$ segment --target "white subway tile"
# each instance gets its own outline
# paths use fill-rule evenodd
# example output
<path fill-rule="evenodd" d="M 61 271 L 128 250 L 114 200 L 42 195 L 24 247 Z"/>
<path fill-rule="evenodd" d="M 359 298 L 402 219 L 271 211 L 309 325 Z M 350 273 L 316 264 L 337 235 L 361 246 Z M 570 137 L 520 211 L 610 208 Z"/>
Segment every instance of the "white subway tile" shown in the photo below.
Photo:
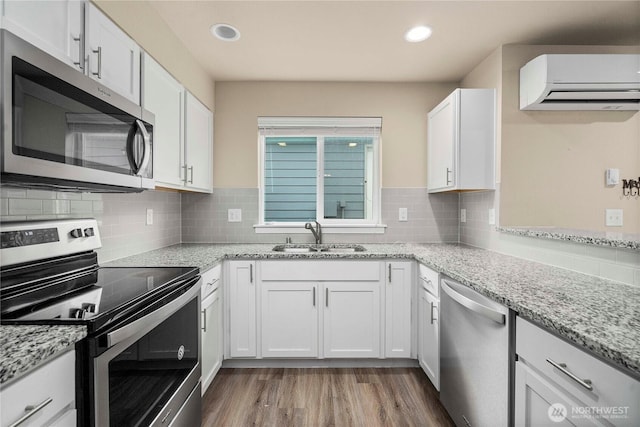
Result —
<path fill-rule="evenodd" d="M 48 199 L 55 199 L 56 197 L 56 193 L 52 191 L 44 190 L 40 190 L 28 189 L 26 193 L 26 198 L 31 199 L 39 199 L 43 200 Z"/>
<path fill-rule="evenodd" d="M 3 188 L 1 189 L 0 190 L 0 194 L 3 199 L 6 198 L 26 198 L 26 190 L 24 189 L 7 188 Z"/>
<path fill-rule="evenodd" d="M 104 211 L 104 205 L 103 201 L 93 201 L 92 204 L 94 213 L 103 213 Z"/>
<path fill-rule="evenodd" d="M 93 214 L 92 208 L 93 210 L 93 202 L 89 201 L 71 200 L 70 203 L 70 213 L 75 214 Z"/>
<path fill-rule="evenodd" d="M 634 280 L 635 270 L 631 268 L 611 263 L 605 262 L 600 263 L 600 274 L 603 278 L 629 284 L 633 284 Z"/>
<path fill-rule="evenodd" d="M 42 214 L 42 200 L 24 199 L 9 199 L 9 215 L 37 215 Z"/>
<path fill-rule="evenodd" d="M 1 199 L 0 200 L 0 215 L 3 216 L 7 216 L 8 214 L 8 199 L 3 198 Z"/>
<path fill-rule="evenodd" d="M 68 200 L 42 200 L 43 212 L 45 214 L 70 214 L 70 205 Z"/>
<path fill-rule="evenodd" d="M 58 192 L 56 193 L 56 197 L 57 199 L 68 200 L 81 200 L 82 196 L 81 193 L 67 192 Z"/>
<path fill-rule="evenodd" d="M 5 222 L 19 221 L 23 221 L 26 220 L 26 216 L 21 216 L 18 215 L 14 216 L 2 216 L 0 217 L 0 221 Z"/>
<path fill-rule="evenodd" d="M 88 200 L 95 201 L 102 200 L 102 194 L 98 193 L 81 193 L 81 199 L 84 200 Z"/>

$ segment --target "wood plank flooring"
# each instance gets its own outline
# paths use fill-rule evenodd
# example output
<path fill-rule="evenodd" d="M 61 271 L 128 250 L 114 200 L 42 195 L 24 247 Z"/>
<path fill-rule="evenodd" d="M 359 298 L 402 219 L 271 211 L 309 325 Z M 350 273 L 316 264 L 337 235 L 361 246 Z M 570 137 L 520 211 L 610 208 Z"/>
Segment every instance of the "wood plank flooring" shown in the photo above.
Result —
<path fill-rule="evenodd" d="M 337 427 L 356 426 L 437 426 L 453 427 L 453 423 L 439 401 L 437 392 L 420 368 L 281 368 L 236 369 L 221 369 L 203 398 L 203 427 L 223 426 L 227 427 L 244 426 L 333 426 Z"/>

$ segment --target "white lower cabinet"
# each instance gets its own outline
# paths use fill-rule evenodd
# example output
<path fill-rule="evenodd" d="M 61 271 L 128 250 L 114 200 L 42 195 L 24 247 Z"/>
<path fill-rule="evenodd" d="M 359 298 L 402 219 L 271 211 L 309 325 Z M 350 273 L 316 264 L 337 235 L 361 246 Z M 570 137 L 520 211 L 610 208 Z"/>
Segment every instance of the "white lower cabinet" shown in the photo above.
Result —
<path fill-rule="evenodd" d="M 13 382 L 3 387 L 0 396 L 0 425 L 4 426 L 17 425 L 28 427 L 48 425 L 70 427 L 76 426 L 75 407 L 75 351 L 68 351 Z M 19 424 L 15 424 L 29 413 L 33 414 Z"/>
<path fill-rule="evenodd" d="M 388 358 L 407 358 L 411 357 L 411 346 L 412 340 L 411 327 L 412 309 L 413 275 L 413 267 L 414 263 L 409 261 L 394 261 L 386 263 L 385 276 L 385 293 L 384 297 L 385 305 L 385 352 L 384 356 Z"/>
<path fill-rule="evenodd" d="M 202 302 L 201 306 L 202 314 L 201 337 L 201 348 L 202 382 L 201 393 L 204 394 L 220 368 L 223 360 L 223 307 L 222 288 L 220 278 L 221 267 L 219 265 L 202 274 L 203 283 L 202 286 Z"/>
<path fill-rule="evenodd" d="M 418 332 L 418 350 L 417 352 L 419 364 L 436 389 L 440 391 L 440 320 L 439 277 L 438 273 L 421 264 L 418 267 L 418 320 L 417 324 Z"/>
<path fill-rule="evenodd" d="M 516 350 L 517 356 L 515 386 L 515 427 L 525 426 L 529 427 L 555 425 L 578 426 L 640 426 L 640 382 L 537 326 L 519 317 L 516 321 Z"/>
<path fill-rule="evenodd" d="M 331 358 L 356 358 L 360 357 L 373 358 L 381 357 L 380 342 L 380 283 L 370 283 L 332 282 L 324 284 L 324 357 Z"/>
<path fill-rule="evenodd" d="M 318 357 L 318 285 L 311 283 L 300 282 L 288 283 L 270 283 L 261 284 L 261 341 L 263 357 Z"/>
<path fill-rule="evenodd" d="M 256 320 L 257 322 L 256 301 L 257 289 L 255 277 L 256 261 L 229 261 L 227 268 L 227 289 L 229 296 L 229 357 L 257 357 L 257 350 Z"/>

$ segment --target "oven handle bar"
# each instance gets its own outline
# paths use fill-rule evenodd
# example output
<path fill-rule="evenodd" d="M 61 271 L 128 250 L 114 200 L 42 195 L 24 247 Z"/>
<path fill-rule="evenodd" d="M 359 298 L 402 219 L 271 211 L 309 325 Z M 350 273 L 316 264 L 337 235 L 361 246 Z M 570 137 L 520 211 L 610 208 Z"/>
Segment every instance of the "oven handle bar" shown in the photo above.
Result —
<path fill-rule="evenodd" d="M 149 329 L 153 326 L 160 323 L 181 308 L 189 301 L 200 293 L 200 286 L 192 285 L 189 290 L 174 300 L 154 311 L 120 328 L 107 334 L 107 346 L 111 347 L 127 339 L 143 329 Z"/>

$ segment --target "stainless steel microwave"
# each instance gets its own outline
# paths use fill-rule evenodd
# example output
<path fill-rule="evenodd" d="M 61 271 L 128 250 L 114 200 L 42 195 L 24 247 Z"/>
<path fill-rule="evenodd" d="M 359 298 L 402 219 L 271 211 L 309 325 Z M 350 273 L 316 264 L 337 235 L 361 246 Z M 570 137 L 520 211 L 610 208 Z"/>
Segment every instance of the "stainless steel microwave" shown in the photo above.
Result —
<path fill-rule="evenodd" d="M 1 184 L 75 191 L 115 192 L 132 192 L 153 188 L 153 132 L 154 116 L 129 100 L 5 30 L 0 30 L 1 62 L 1 98 L 2 133 Z"/>

